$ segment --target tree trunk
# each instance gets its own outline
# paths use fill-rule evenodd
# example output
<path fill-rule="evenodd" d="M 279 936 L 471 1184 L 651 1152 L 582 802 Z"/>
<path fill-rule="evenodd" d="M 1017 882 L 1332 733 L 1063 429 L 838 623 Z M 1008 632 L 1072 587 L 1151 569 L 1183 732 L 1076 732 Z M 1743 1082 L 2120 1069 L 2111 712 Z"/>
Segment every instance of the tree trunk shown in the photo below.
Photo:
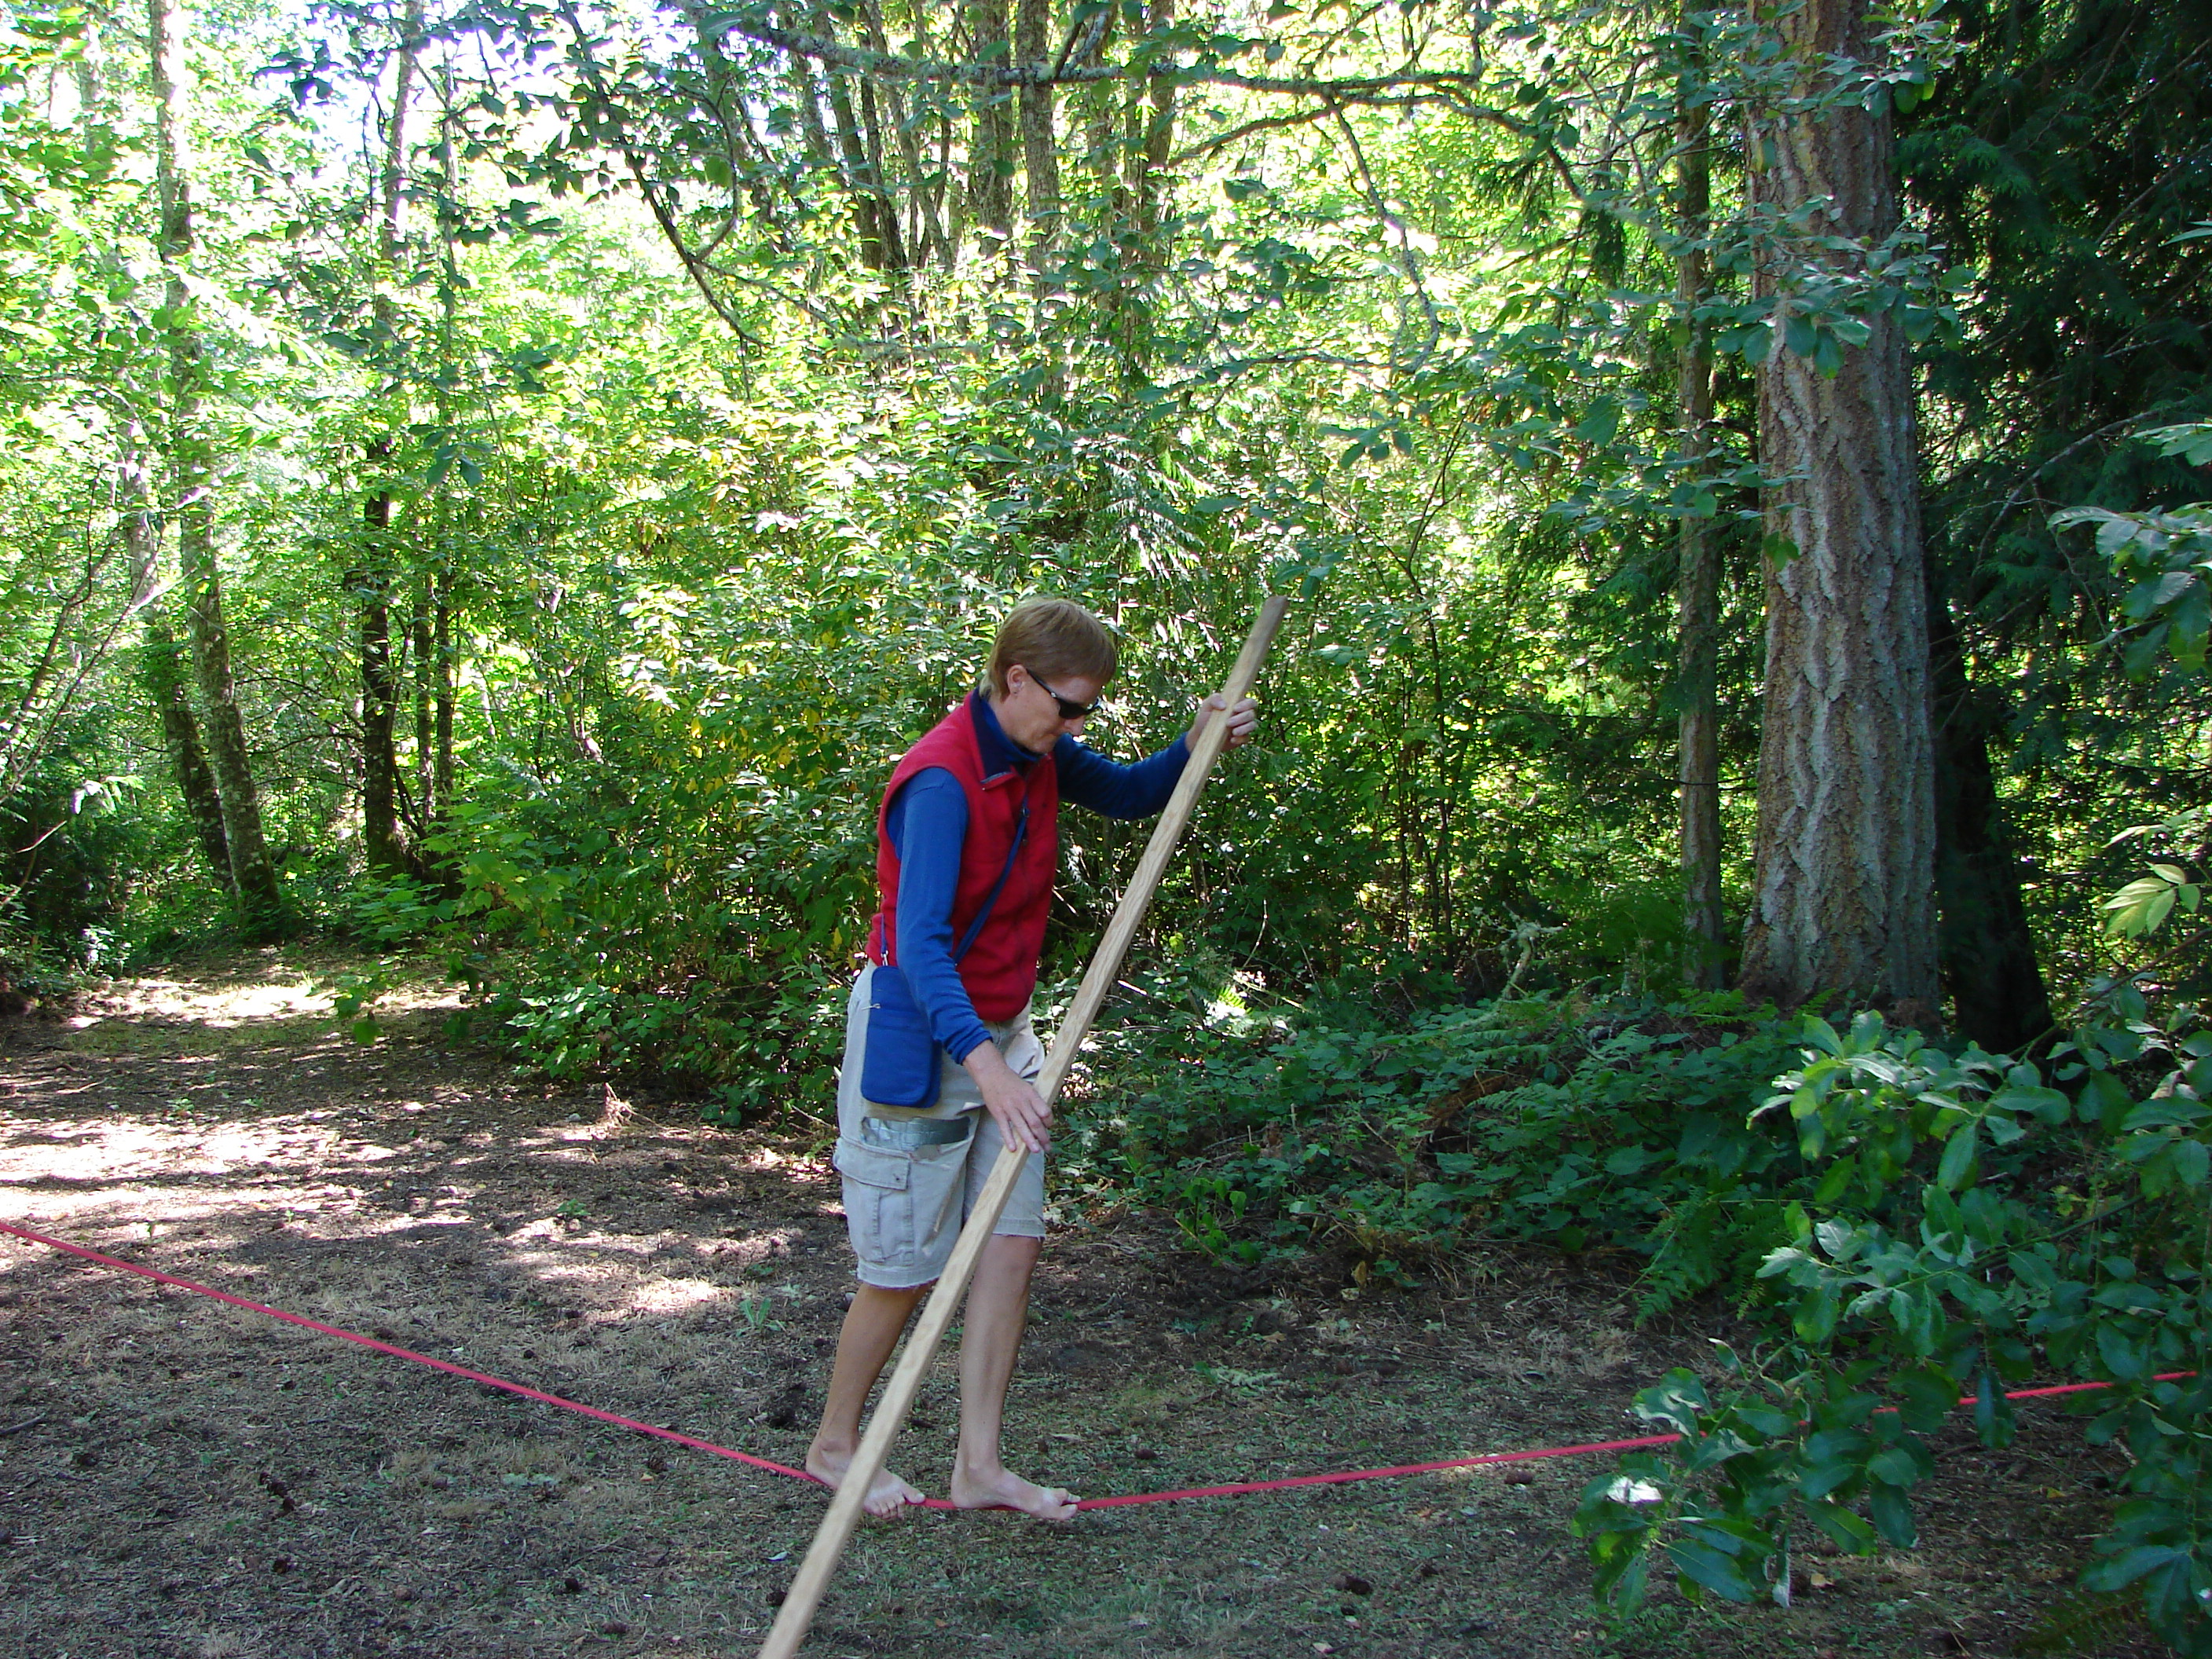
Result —
<path fill-rule="evenodd" d="M 1717 989 L 1723 983 L 1724 925 L 1723 912 L 1717 670 L 1720 559 L 1712 515 L 1691 511 L 1679 521 L 1678 641 L 1680 705 L 1678 725 L 1680 857 L 1684 880 L 1685 981 L 1695 988 Z M 1677 299 L 1686 331 L 1678 364 L 1678 401 L 1686 483 L 1695 483 L 1705 471 L 1713 411 L 1713 367 L 1708 328 L 1694 316 L 1711 289 L 1709 262 L 1703 241 L 1710 228 L 1710 106 L 1678 94 L 1676 120 L 1678 212 Z M 1686 16 L 1681 29 L 1686 40 L 1692 25 Z"/>
<path fill-rule="evenodd" d="M 1131 218 L 1132 209 L 1118 120 L 1124 89 L 1113 80 L 1103 80 L 1078 89 L 1073 94 L 1081 112 L 1088 159 L 1109 217 L 1118 225 Z M 1102 62 L 1104 50 L 1113 43 L 1116 14 L 1109 11 L 1079 66 L 1089 66 Z"/>
<path fill-rule="evenodd" d="M 210 875 L 219 886 L 236 897 L 220 800 L 189 698 L 187 670 L 164 605 L 155 598 L 160 560 L 160 527 L 153 508 L 153 493 L 137 421 L 126 415 L 123 450 L 118 466 L 122 535 L 131 574 L 132 604 L 145 608 L 144 640 L 139 659 L 140 677 L 160 719 L 164 751 Z"/>
<path fill-rule="evenodd" d="M 453 742 L 456 653 L 452 634 L 452 577 L 441 571 L 434 575 L 432 646 L 434 670 L 433 703 L 433 732 L 434 758 L 432 777 L 432 792 L 440 816 L 451 811 L 455 781 Z"/>
<path fill-rule="evenodd" d="M 1968 682 L 1957 632 L 1931 575 L 1929 607 L 1935 718 L 1939 948 L 1943 985 L 1951 998 L 1958 1031 L 1993 1052 L 2018 1053 L 2050 1031 L 2053 1018 L 2021 892 L 2019 864 L 2005 828 L 1988 749 L 1994 714 Z"/>
<path fill-rule="evenodd" d="M 790 61 L 789 74 L 794 101 L 799 109 L 803 147 L 810 161 L 826 171 L 836 166 L 822 115 L 820 88 L 809 59 L 793 55 Z"/>
<path fill-rule="evenodd" d="M 864 186 L 873 199 L 878 233 L 884 246 L 884 270 L 901 273 L 908 267 L 908 248 L 914 245 L 905 230 L 890 183 L 890 174 L 885 164 L 883 125 L 876 84 L 871 77 L 860 81 L 860 111 L 866 171 Z"/>
<path fill-rule="evenodd" d="M 147 610 L 140 676 L 161 720 L 163 748 L 201 853 L 215 881 L 235 897 L 234 882 L 219 793 L 201 740 L 198 725 L 189 699 L 185 664 L 163 603 L 157 601 Z"/>
<path fill-rule="evenodd" d="M 944 260 L 943 234 L 937 215 L 938 188 L 924 183 L 928 171 L 922 160 L 919 120 L 910 118 L 908 102 L 897 82 L 886 80 L 872 94 L 880 99 L 902 166 L 906 211 L 902 233 L 908 262 L 918 266 L 927 257 Z M 866 0 L 860 13 L 868 49 L 888 55 L 890 49 L 878 0 Z M 888 179 L 879 140 L 872 159 L 879 185 Z M 873 109 L 864 106 L 864 116 L 873 133 L 878 120 Z"/>
<path fill-rule="evenodd" d="M 1826 993 L 1890 1006 L 1916 1024 L 1936 1022 L 1935 812 L 1927 628 L 1911 386 L 1904 337 L 1892 313 L 1869 319 L 1871 336 L 1824 376 L 1810 357 L 1784 348 L 1782 326 L 1796 289 L 1790 262 L 1854 258 L 1813 246 L 1814 237 L 1880 241 L 1896 224 L 1890 122 L 1856 106 L 1814 106 L 1765 121 L 1750 135 L 1753 208 L 1809 218 L 1805 243 L 1762 254 L 1754 290 L 1778 301 L 1777 340 L 1758 376 L 1763 470 L 1771 479 L 1765 515 L 1770 555 L 1756 876 L 1744 945 L 1743 987 L 1791 1007 Z M 1834 58 L 1863 60 L 1873 55 L 1863 0 L 1809 0 L 1778 25 L 1810 76 Z"/>
<path fill-rule="evenodd" d="M 1056 144 L 1054 88 L 1025 84 L 1019 91 L 1018 116 L 1031 230 L 1030 257 L 1032 270 L 1042 272 L 1057 242 L 1061 209 L 1061 187 Z M 1018 61 L 1049 68 L 1051 0 L 1017 0 L 1014 49 Z"/>
<path fill-rule="evenodd" d="M 431 725 L 423 814 L 425 827 L 434 833 L 452 809 L 453 796 L 453 705 L 455 655 L 452 627 L 453 539 L 452 501 L 443 491 L 436 502 L 435 555 L 425 578 L 429 612 L 429 639 L 422 665 L 430 680 Z M 441 218 L 443 267 L 441 349 L 443 364 L 436 393 L 441 426 L 450 429 L 453 421 L 452 389 L 458 363 L 458 316 L 462 283 L 458 249 L 459 145 L 456 140 L 450 59 L 444 69 L 441 138 L 446 209 Z M 419 860 L 427 872 L 433 866 L 433 857 L 425 851 Z"/>
<path fill-rule="evenodd" d="M 364 503 L 362 562 L 351 584 L 359 609 L 358 647 L 362 696 L 362 763 L 364 862 L 369 872 L 389 876 L 410 872 L 412 860 L 398 821 L 398 766 L 396 748 L 398 686 L 391 653 L 391 605 L 397 562 L 391 535 L 392 499 L 386 481 L 374 479 Z M 397 337 L 398 315 L 390 294 L 398 275 L 406 155 L 406 128 L 416 67 L 415 40 L 422 22 L 420 0 L 410 0 L 404 16 L 380 182 L 377 281 L 372 308 L 382 350 L 394 354 L 394 379 L 401 379 Z M 381 471 L 395 449 L 388 435 L 369 441 L 365 453 L 373 471 Z"/>
<path fill-rule="evenodd" d="M 434 670 L 431 577 L 426 573 L 417 578 L 412 596 L 410 641 L 410 665 L 413 684 L 416 823 L 418 833 L 427 833 L 436 811 L 434 775 Z"/>
<path fill-rule="evenodd" d="M 1012 246 L 1013 178 L 1017 162 L 1018 142 L 1011 93 L 986 88 L 978 94 L 967 185 L 974 219 L 980 230 L 990 233 L 985 246 L 986 255 L 1011 255 Z M 1008 61 L 1012 52 L 1012 25 L 1008 0 L 974 0 L 971 27 L 974 54 L 980 61 Z"/>
<path fill-rule="evenodd" d="M 362 692 L 362 784 L 364 860 L 368 872 L 386 876 L 404 872 L 409 866 L 397 818 L 396 690 L 391 653 L 390 603 L 392 556 L 389 539 L 392 500 L 387 489 L 374 486 L 363 506 L 363 561 L 350 583 L 359 611 L 357 643 Z M 379 438 L 367 447 L 371 466 L 380 466 L 390 458 L 390 441 Z"/>
<path fill-rule="evenodd" d="M 846 76 L 834 68 L 825 68 L 824 76 L 842 176 L 850 199 L 861 262 L 868 270 L 888 274 L 902 273 L 907 264 L 897 212 L 884 191 L 879 163 L 881 143 L 873 112 L 873 88 L 863 80 L 862 93 L 871 116 L 865 129 L 856 112 Z M 836 38 L 830 14 L 818 9 L 813 13 L 812 29 L 825 39 Z"/>
<path fill-rule="evenodd" d="M 185 52 L 185 19 L 173 0 L 149 0 L 150 57 L 156 106 L 156 180 L 161 208 L 158 252 L 166 278 L 162 331 L 172 384 L 168 428 L 169 469 L 174 481 L 180 564 L 194 666 L 208 720 L 207 749 L 217 791 L 232 882 L 244 932 L 250 937 L 265 936 L 282 926 L 282 898 L 266 845 L 232 672 L 216 553 L 214 517 L 215 453 L 202 424 L 201 406 L 208 372 L 195 301 L 185 276 L 193 248 L 189 140 L 190 90 Z"/>
<path fill-rule="evenodd" d="M 1137 151 L 1137 173 L 1133 189 L 1142 258 L 1152 269 L 1164 268 L 1164 252 L 1157 246 L 1170 178 L 1165 168 L 1172 153 L 1176 107 L 1175 83 L 1171 76 L 1150 76 L 1141 141 Z M 1173 26 L 1176 0 L 1153 0 L 1146 13 L 1147 33 L 1162 33 Z"/>

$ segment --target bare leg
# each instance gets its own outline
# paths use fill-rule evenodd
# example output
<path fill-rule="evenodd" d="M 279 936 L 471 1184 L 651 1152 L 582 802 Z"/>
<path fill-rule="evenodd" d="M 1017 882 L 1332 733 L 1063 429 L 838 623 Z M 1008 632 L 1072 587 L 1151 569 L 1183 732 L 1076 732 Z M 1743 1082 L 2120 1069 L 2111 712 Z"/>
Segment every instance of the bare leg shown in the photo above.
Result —
<path fill-rule="evenodd" d="M 860 1419 L 869 1395 L 896 1343 L 913 1310 L 930 1286 L 894 1290 L 862 1284 L 858 1287 L 842 1326 L 821 1422 L 804 1460 L 806 1469 L 832 1488 L 837 1487 L 856 1450 L 860 1435 Z M 923 1498 L 920 1492 L 885 1468 L 876 1475 L 863 1506 L 868 1514 L 885 1517 Z"/>
<path fill-rule="evenodd" d="M 1075 1515 L 1073 1494 L 1060 1489 L 1042 1487 L 1007 1472 L 1001 1461 L 1000 1445 L 1004 1407 L 1024 1324 L 1030 1277 L 1042 1243 L 1039 1239 L 994 1235 L 981 1253 L 966 1301 L 960 1370 L 962 1401 L 959 1445 L 951 1485 L 951 1499 L 960 1508 L 1008 1507 L 1050 1521 L 1066 1522 Z"/>

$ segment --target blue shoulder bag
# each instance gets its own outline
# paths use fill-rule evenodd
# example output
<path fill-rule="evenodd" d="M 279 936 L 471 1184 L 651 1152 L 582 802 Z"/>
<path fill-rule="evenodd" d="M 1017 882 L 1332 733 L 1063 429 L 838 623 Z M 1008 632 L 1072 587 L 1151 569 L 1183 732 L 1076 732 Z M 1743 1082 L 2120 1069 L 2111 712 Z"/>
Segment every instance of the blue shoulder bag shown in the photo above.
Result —
<path fill-rule="evenodd" d="M 860 1089 L 863 1098 L 872 1104 L 902 1109 L 923 1109 L 935 1104 L 940 1088 L 939 1045 L 930 1030 L 927 1015 L 916 1001 L 909 981 L 896 963 L 878 965 L 872 975 Z M 1006 863 L 985 903 L 951 955 L 957 966 L 980 934 L 1009 878 L 1025 838 L 1030 808 L 1024 799 Z"/>

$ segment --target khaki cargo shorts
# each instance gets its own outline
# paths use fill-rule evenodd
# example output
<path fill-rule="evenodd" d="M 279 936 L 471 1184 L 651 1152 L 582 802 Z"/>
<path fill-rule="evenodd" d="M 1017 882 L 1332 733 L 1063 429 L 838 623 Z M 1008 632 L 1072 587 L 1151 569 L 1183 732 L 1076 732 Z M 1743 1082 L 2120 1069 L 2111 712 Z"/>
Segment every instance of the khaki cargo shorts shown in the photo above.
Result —
<path fill-rule="evenodd" d="M 843 1178 L 843 1202 L 861 1282 L 883 1288 L 908 1289 L 930 1284 L 941 1274 L 963 1224 L 999 1158 L 1005 1141 L 967 1070 L 940 1050 L 940 1090 L 937 1103 L 922 1112 L 872 1106 L 860 1095 L 871 980 L 877 969 L 864 965 L 848 1002 L 847 1032 L 838 1093 L 839 1135 L 833 1163 Z M 997 1236 L 1043 1237 L 1044 1156 L 1030 1155 L 994 1233 Z M 1025 1011 L 1012 1022 L 985 1024 L 1017 1073 L 1033 1080 L 1042 1068 L 1043 1053 Z"/>

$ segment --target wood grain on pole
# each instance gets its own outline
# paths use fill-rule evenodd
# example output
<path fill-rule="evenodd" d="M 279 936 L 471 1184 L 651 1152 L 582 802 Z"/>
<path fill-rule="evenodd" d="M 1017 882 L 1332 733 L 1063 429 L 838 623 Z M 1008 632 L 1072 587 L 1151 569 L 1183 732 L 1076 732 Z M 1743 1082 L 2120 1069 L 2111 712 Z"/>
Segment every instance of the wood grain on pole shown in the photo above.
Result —
<path fill-rule="evenodd" d="M 758 1655 L 760 1659 L 789 1659 L 796 1654 L 863 1508 L 864 1498 L 890 1451 L 1029 1154 L 1009 1142 L 993 1170 L 905 1346 Z M 1227 719 L 1217 714 L 1201 733 L 1056 1034 L 1035 1088 L 1048 1105 L 1053 1102 L 1109 990 L 1227 735 Z M 1231 705 L 1249 692 L 1289 604 L 1287 598 L 1267 599 L 1222 690 Z"/>

